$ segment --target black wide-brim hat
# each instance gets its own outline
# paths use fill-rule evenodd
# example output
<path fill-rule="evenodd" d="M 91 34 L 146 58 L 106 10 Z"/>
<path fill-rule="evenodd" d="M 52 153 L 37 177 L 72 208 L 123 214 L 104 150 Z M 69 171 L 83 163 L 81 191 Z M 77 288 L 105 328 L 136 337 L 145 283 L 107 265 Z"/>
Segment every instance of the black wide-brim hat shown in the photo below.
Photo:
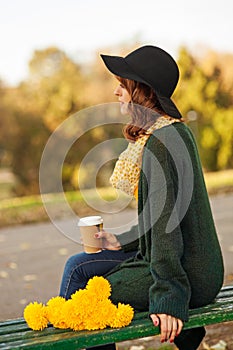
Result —
<path fill-rule="evenodd" d="M 129 54 L 125 57 L 105 55 L 101 54 L 101 57 L 110 72 L 117 76 L 143 83 L 153 88 L 160 103 L 165 113 L 175 118 L 179 119 L 183 117 L 174 103 L 171 99 L 171 97 L 175 89 L 179 79 L 179 69 L 174 59 L 164 50 L 158 47 L 148 45 L 139 48 Z"/>

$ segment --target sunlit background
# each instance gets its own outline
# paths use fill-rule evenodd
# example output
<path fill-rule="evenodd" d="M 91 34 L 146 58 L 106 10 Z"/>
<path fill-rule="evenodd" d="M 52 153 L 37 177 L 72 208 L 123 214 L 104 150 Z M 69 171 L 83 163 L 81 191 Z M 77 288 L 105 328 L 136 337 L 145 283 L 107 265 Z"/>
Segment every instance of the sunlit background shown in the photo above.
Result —
<path fill-rule="evenodd" d="M 119 54 L 119 47 L 126 48 L 139 41 L 144 44 L 148 43 L 161 46 L 177 57 L 179 46 L 184 45 L 197 54 L 203 49 L 209 48 L 215 51 L 233 53 L 232 37 L 233 25 L 232 20 L 233 4 L 231 0 L 214 1 L 200 0 L 192 1 L 178 0 L 174 1 L 166 0 L 162 1 L 146 0 L 142 1 L 124 0 L 113 1 L 101 0 L 96 1 L 92 0 L 37 0 L 33 1 L 27 0 L 1 0 L 0 23 L 1 52 L 0 67 L 0 78 L 10 84 L 16 84 L 28 75 L 28 63 L 36 49 L 44 49 L 50 46 L 55 46 L 63 50 L 73 59 L 77 62 L 90 60 L 95 51 L 114 51 Z"/>
<path fill-rule="evenodd" d="M 0 43 L 1 47 L 0 66 L 0 228 L 1 253 L 0 257 L 1 319 L 22 315 L 23 306 L 32 300 L 47 300 L 58 293 L 59 283 L 64 263 L 68 256 L 77 251 L 77 245 L 61 236 L 48 221 L 48 216 L 41 201 L 39 183 L 39 167 L 43 150 L 49 137 L 60 124 L 76 113 L 90 107 L 116 101 L 113 92 L 117 82 L 105 68 L 99 54 L 125 55 L 139 46 L 149 44 L 159 46 L 171 53 L 178 63 L 181 75 L 179 85 L 173 97 L 196 138 L 209 194 L 231 194 L 212 202 L 227 260 L 227 274 L 232 278 L 232 214 L 233 166 L 233 19 L 233 0 L 194 0 L 161 0 L 120 0 L 116 1 L 104 0 L 0 0 Z M 87 205 L 81 194 L 85 192 L 87 198 L 98 207 L 98 199 L 89 175 L 95 172 L 95 162 L 85 162 L 85 167 L 79 167 L 88 152 L 107 140 L 122 138 L 122 126 L 117 127 L 109 125 L 89 131 L 73 144 L 64 161 L 62 172 L 62 182 L 66 197 L 74 212 L 81 216 L 95 213 L 96 209 Z M 115 160 L 110 160 L 99 170 L 96 182 L 98 193 L 107 201 L 114 201 L 116 194 L 109 186 L 109 179 Z M 48 193 L 47 203 L 57 219 L 68 220 L 62 208 L 59 193 Z M 130 203 L 130 212 L 135 210 L 135 203 Z M 118 215 L 114 220 L 119 221 Z"/>
<path fill-rule="evenodd" d="M 232 16 L 233 4 L 231 0 L 223 0 L 221 4 L 216 0 L 210 2 L 201 0 L 193 1 L 178 0 L 174 1 L 166 0 L 162 1 L 146 0 L 142 1 L 46 0 L 35 1 L 25 0 L 1 1 L 0 22 L 1 51 L 0 68 L 0 181 L 2 205 L 2 225 L 15 223 L 11 214 L 9 220 L 4 210 L 13 208 L 12 201 L 8 202 L 8 198 L 39 195 L 39 167 L 41 156 L 47 140 L 56 127 L 71 115 L 85 108 L 98 104 L 115 101 L 113 90 L 116 85 L 116 81 L 104 66 L 100 58 L 99 53 L 124 55 L 141 45 L 152 44 L 163 48 L 172 54 L 178 63 L 181 75 L 179 86 L 173 96 L 186 121 L 190 126 L 195 134 L 208 184 L 213 187 L 220 186 L 216 180 L 216 173 L 222 187 L 231 187 L 233 182 L 232 170 L 233 166 L 232 152 L 233 146 L 233 71 Z M 79 174 L 79 166 L 83 158 L 90 148 L 105 140 L 122 136 L 122 128 L 103 128 L 95 130 L 72 147 L 64 162 L 63 173 L 63 183 L 65 191 L 73 196 L 80 187 L 90 189 L 88 174 L 93 171 L 93 163 L 86 164 L 86 168 Z M 108 180 L 115 162 L 109 162 L 103 168 L 96 185 L 101 188 L 110 186 Z M 23 218 L 17 218 L 16 222 L 37 220 L 34 207 L 33 216 L 28 209 Z M 31 197 L 32 202 L 41 201 L 36 197 Z"/>

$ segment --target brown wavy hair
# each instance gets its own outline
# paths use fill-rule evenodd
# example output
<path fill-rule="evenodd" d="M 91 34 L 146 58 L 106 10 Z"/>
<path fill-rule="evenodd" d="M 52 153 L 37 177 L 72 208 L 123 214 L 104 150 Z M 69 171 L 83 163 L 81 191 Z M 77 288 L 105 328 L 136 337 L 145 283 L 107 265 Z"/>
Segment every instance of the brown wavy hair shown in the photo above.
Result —
<path fill-rule="evenodd" d="M 166 113 L 164 111 L 157 98 L 155 91 L 150 87 L 145 84 L 117 76 L 116 75 L 117 80 L 125 87 L 129 94 L 131 98 L 131 102 L 129 104 L 128 110 L 131 117 L 131 122 L 124 127 L 123 131 L 124 135 L 128 140 L 132 141 L 136 141 L 140 137 L 146 134 L 149 127 L 154 124 L 157 118 L 161 116 L 166 116 Z"/>

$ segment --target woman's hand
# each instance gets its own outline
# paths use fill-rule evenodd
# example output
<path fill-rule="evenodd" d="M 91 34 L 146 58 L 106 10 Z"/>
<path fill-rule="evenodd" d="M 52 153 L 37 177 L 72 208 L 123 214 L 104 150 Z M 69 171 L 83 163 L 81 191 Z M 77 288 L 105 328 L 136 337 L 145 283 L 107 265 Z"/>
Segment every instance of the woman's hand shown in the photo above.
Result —
<path fill-rule="evenodd" d="M 114 234 L 108 233 L 103 230 L 99 232 L 98 231 L 95 235 L 95 238 L 102 238 L 103 240 L 103 248 L 109 250 L 117 250 L 121 249 L 120 243 L 119 242 Z"/>
<path fill-rule="evenodd" d="M 161 337 L 160 338 L 161 342 L 168 341 L 169 339 L 172 344 L 174 341 L 175 337 L 179 335 L 181 331 L 183 326 L 183 322 L 181 320 L 166 314 L 151 314 L 150 316 L 154 325 L 157 326 L 161 325 L 160 326 Z"/>

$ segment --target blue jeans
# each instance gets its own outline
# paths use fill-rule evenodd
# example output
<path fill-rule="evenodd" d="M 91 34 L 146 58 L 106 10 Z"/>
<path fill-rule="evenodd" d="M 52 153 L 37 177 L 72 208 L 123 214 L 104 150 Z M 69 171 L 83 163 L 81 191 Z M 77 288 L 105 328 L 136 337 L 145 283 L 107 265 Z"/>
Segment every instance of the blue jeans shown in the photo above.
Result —
<path fill-rule="evenodd" d="M 131 257 L 135 256 L 136 252 L 131 252 L 125 253 L 121 250 L 104 250 L 100 252 L 93 254 L 88 254 L 84 252 L 75 255 L 70 257 L 66 263 L 62 279 L 60 290 L 60 296 L 69 299 L 74 292 L 85 287 L 89 279 L 95 276 L 103 276 L 119 264 L 125 260 Z M 115 344 L 108 344 L 106 345 L 102 345 L 90 348 L 88 349 L 111 350 L 116 350 Z"/>
<path fill-rule="evenodd" d="M 104 250 L 98 253 L 90 254 L 83 252 L 70 257 L 67 262 L 65 266 L 60 289 L 60 296 L 69 299 L 74 292 L 85 287 L 89 279 L 95 276 L 103 276 L 119 264 L 125 260 L 131 257 L 135 256 L 136 252 L 128 252 L 126 253 L 121 250 Z"/>
<path fill-rule="evenodd" d="M 92 254 L 80 253 L 70 257 L 66 263 L 62 279 L 60 291 L 60 295 L 67 299 L 69 299 L 74 292 L 85 287 L 89 279 L 95 276 L 102 276 L 106 274 L 120 263 L 129 258 L 135 256 L 136 252 L 132 252 L 124 253 L 123 251 L 103 250 L 101 253 Z M 188 330 L 183 330 L 179 336 L 175 339 L 175 343 L 180 350 L 192 349 L 193 350 L 197 349 L 205 334 L 204 326 Z M 107 344 L 88 348 L 91 350 L 116 350 L 115 344 Z"/>

